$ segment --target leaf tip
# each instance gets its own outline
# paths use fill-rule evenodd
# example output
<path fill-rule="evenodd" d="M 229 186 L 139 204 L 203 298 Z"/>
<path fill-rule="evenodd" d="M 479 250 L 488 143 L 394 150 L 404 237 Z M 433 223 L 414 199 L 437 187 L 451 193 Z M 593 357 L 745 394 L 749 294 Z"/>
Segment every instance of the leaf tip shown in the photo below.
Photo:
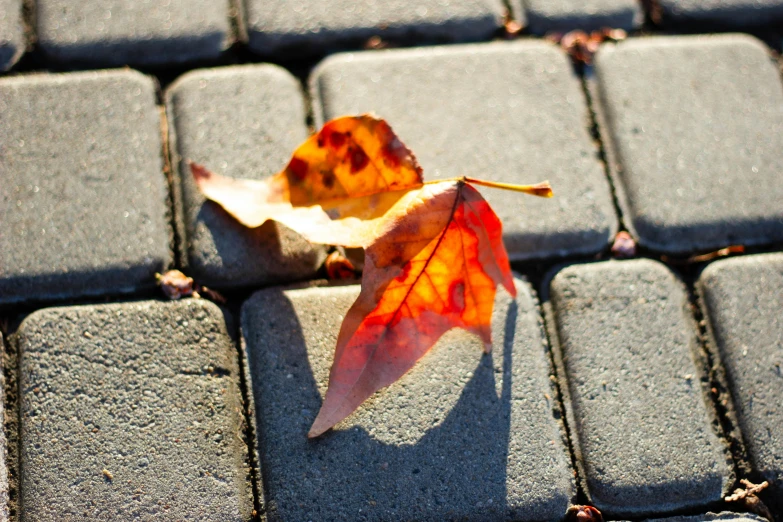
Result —
<path fill-rule="evenodd" d="M 544 181 L 533 185 L 530 187 L 529 194 L 541 197 L 550 198 L 554 195 L 552 188 L 548 181 Z"/>
<path fill-rule="evenodd" d="M 188 159 L 186 162 L 190 169 L 192 175 L 194 179 L 197 183 L 208 180 L 213 174 L 203 166 Z"/>

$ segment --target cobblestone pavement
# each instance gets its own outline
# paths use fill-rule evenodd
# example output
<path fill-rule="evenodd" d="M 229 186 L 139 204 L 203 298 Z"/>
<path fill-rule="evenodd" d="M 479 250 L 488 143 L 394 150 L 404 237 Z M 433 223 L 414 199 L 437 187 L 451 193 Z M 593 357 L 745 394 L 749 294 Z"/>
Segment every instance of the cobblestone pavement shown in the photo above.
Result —
<path fill-rule="evenodd" d="M 783 514 L 783 0 L 326 0 L 0 0 L 0 345 L 3 349 L 0 455 L 0 521 L 143 520 L 287 521 L 370 520 L 565 520 L 570 505 L 592 504 L 609 520 L 764 521 L 749 502 L 724 500 L 744 479 L 771 484 L 759 496 L 777 522 Z M 199 194 L 186 170 L 189 159 L 229 176 L 262 178 L 280 170 L 295 146 L 326 119 L 366 111 L 385 118 L 417 155 L 428 179 L 467 175 L 520 184 L 549 178 L 557 196 L 549 201 L 484 191 L 503 222 L 505 241 L 518 276 L 516 300 L 499 291 L 493 319 L 494 351 L 482 356 L 478 340 L 461 331 L 448 332 L 414 369 L 316 441 L 305 436 L 321 404 L 340 321 L 359 286 L 327 284 L 322 264 L 328 251 L 273 223 L 248 231 Z M 609 27 L 627 30 L 628 39 L 602 43 L 592 64 L 577 63 L 545 34 Z M 166 302 L 157 291 L 155 273 L 177 267 L 228 297 L 224 305 L 196 299 Z M 625 260 L 610 248 L 618 232 L 630 234 L 638 249 Z"/>

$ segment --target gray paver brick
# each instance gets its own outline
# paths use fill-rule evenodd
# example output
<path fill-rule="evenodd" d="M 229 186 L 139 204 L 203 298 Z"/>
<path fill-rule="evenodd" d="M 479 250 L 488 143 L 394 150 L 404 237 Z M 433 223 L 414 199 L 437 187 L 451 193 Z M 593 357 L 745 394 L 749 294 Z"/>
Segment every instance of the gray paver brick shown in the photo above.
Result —
<path fill-rule="evenodd" d="M 617 223 L 609 186 L 588 129 L 588 115 L 584 94 L 569 60 L 558 48 L 547 43 L 526 41 L 335 55 L 321 63 L 310 82 L 314 100 L 318 102 L 314 113 L 319 123 L 342 114 L 373 112 L 388 120 L 402 140 L 413 150 L 422 165 L 426 180 L 465 175 L 510 183 L 529 183 L 549 179 L 556 197 L 546 200 L 493 189 L 481 190 L 503 222 L 505 243 L 513 260 L 595 253 L 602 250 L 616 231 Z"/>
<path fill-rule="evenodd" d="M 563 32 L 578 29 L 589 31 L 605 27 L 618 28 L 630 31 L 640 26 L 643 20 L 643 14 L 640 3 L 636 0 L 515 0 L 516 11 L 524 11 L 528 29 L 535 34 L 542 35 L 550 31 L 556 31 Z"/>
<path fill-rule="evenodd" d="M 156 65 L 217 58 L 231 44 L 229 0 L 171 0 L 151 2 L 140 2 L 136 0 L 112 0 L 97 2 L 86 0 L 37 0 L 37 31 L 38 45 L 48 57 L 58 61 L 96 63 L 103 65 L 141 64 Z"/>
<path fill-rule="evenodd" d="M 358 294 L 358 286 L 283 291 L 275 289 L 258 292 L 242 307 L 243 340 L 249 357 L 258 423 L 260 427 L 259 451 L 264 471 L 268 520 L 497 520 L 511 517 L 517 520 L 560 520 L 574 494 L 572 470 L 562 442 L 561 432 L 552 415 L 550 370 L 540 318 L 528 284 L 518 283 L 518 298 L 515 305 L 505 292 L 499 292 L 493 322 L 494 351 L 482 357 L 481 342 L 461 330 L 447 333 L 420 363 L 398 382 L 374 396 L 335 428 L 313 442 L 305 436 L 319 408 L 325 389 L 341 318 Z"/>
<path fill-rule="evenodd" d="M 560 387 L 565 392 L 573 443 L 581 463 L 581 479 L 592 503 L 604 513 L 626 516 L 662 514 L 684 508 L 694 508 L 718 501 L 733 480 L 724 447 L 710 426 L 716 416 L 705 407 L 704 392 L 694 357 L 697 349 L 696 325 L 691 315 L 684 287 L 664 265 L 647 259 L 571 266 L 559 272 L 551 281 L 551 337 L 559 342 L 558 354 L 567 379 Z"/>
<path fill-rule="evenodd" d="M 779 0 L 657 0 L 665 22 L 685 24 L 692 24 L 701 26 L 712 25 L 722 28 L 729 26 L 738 28 L 779 24 L 783 21 L 783 1 Z"/>
<path fill-rule="evenodd" d="M 46 521 L 77 520 L 249 520 L 253 505 L 251 488 L 248 481 L 247 446 L 243 439 L 244 422 L 236 349 L 226 329 L 222 312 L 212 303 L 193 299 L 176 302 L 148 302 L 46 309 L 27 317 L 19 329 L 21 412 L 21 488 L 22 520 Z"/>
<path fill-rule="evenodd" d="M 503 5 L 500 0 L 459 0 L 448 2 L 437 0 L 388 0 L 380 2 L 356 2 L 349 0 L 325 0 L 318 2 L 289 2 L 285 0 L 249 0 L 246 5 L 249 47 L 258 53 L 271 54 L 289 51 L 311 53 L 316 49 L 322 53 L 324 49 L 362 41 L 376 35 L 389 39 L 422 42 L 458 42 L 490 39 L 502 25 Z"/>
<path fill-rule="evenodd" d="M 183 246 L 193 276 L 204 284 L 222 286 L 277 283 L 305 278 L 313 275 L 324 259 L 324 249 L 310 244 L 288 228 L 271 222 L 252 230 L 239 224 L 218 206 L 205 200 L 196 187 L 185 161 L 189 159 L 226 176 L 260 179 L 282 170 L 296 147 L 307 138 L 304 102 L 299 84 L 286 70 L 270 65 L 228 67 L 195 71 L 184 76 L 167 91 L 168 114 L 176 139 L 174 165 L 178 165 L 181 180 L 183 212 L 179 223 L 187 239 Z"/>
<path fill-rule="evenodd" d="M 783 422 L 783 324 L 780 319 L 783 308 L 783 254 L 770 254 L 744 257 L 716 262 L 708 266 L 701 275 L 697 286 L 701 294 L 705 315 L 708 319 L 711 344 L 718 350 L 726 372 L 735 408 L 752 467 L 766 478 L 778 492 L 772 496 L 783 497 L 783 438 L 780 433 Z"/>
<path fill-rule="evenodd" d="M 783 90 L 779 73 L 762 44 L 749 36 L 728 35 L 711 37 L 670 37 L 631 39 L 616 45 L 603 45 L 594 60 L 602 133 L 609 153 L 610 165 L 627 224 L 643 246 L 670 253 L 686 253 L 702 249 L 714 249 L 733 244 L 757 244 L 783 240 L 783 179 L 779 174 L 783 167 Z"/>
<path fill-rule="evenodd" d="M 9 520 L 9 472 L 7 463 L 8 455 L 8 447 L 6 435 L 6 430 L 5 428 L 0 431 L 0 521 L 5 522 Z M 5 409 L 6 405 L 5 390 L 4 356 L 0 360 L 0 422 L 5 427 Z M 0 348 L 5 352 L 3 335 L 0 332 Z"/>
<path fill-rule="evenodd" d="M 5 71 L 12 67 L 25 50 L 25 43 L 24 30 L 22 20 L 22 4 L 21 0 L 0 0 L 0 71 Z"/>
<path fill-rule="evenodd" d="M 0 171 L 3 177 L 0 189 L 0 221 L 4 226 L 0 239 L 0 303 L 134 291 L 155 286 L 154 272 L 163 270 L 171 261 L 166 184 L 162 166 L 160 119 L 152 80 L 132 71 L 99 72 L 55 75 L 34 75 L 0 79 Z"/>

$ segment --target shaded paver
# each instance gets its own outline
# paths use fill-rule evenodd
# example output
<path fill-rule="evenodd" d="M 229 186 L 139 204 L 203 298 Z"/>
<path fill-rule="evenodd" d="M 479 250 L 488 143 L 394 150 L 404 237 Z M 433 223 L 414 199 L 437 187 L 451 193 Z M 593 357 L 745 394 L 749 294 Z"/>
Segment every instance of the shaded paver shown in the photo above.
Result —
<path fill-rule="evenodd" d="M 770 498 L 778 497 L 779 508 L 783 507 L 783 439 L 780 432 L 783 425 L 783 323 L 781 312 L 783 308 L 783 254 L 769 254 L 744 257 L 716 262 L 708 266 L 701 275 L 697 285 L 701 295 L 705 314 L 708 319 L 711 344 L 717 349 L 726 372 L 734 406 L 752 468 L 772 484 Z"/>
<path fill-rule="evenodd" d="M 221 310 L 211 303 L 197 299 L 171 303 L 152 302 L 46 309 L 27 317 L 19 329 L 21 412 L 21 489 L 22 519 L 31 521 L 155 519 L 249 521 L 253 505 L 248 468 L 236 348 L 229 337 Z"/>
<path fill-rule="evenodd" d="M 606 27 L 623 29 L 627 31 L 631 31 L 640 26 L 643 21 L 643 13 L 640 2 L 636 0 L 516 0 L 511 3 L 516 5 L 515 11 L 524 13 L 528 28 L 533 34 L 542 35 L 551 31 L 564 32 L 579 29 L 587 31 L 596 30 Z"/>
<path fill-rule="evenodd" d="M 183 211 L 178 221 L 188 268 L 200 283 L 222 287 L 278 283 L 312 277 L 324 258 L 324 248 L 312 245 L 286 227 L 271 222 L 252 230 L 241 225 L 216 204 L 205 201 L 192 179 L 186 160 L 195 161 L 220 174 L 241 178 L 259 179 L 276 173 L 284 168 L 294 150 L 308 135 L 304 104 L 299 83 L 284 69 L 270 65 L 198 70 L 183 76 L 167 92 L 167 102 L 174 155 L 173 164 L 178 166 L 181 182 L 181 207 Z"/>
<path fill-rule="evenodd" d="M 750 28 L 758 26 L 773 26 L 783 22 L 783 1 L 779 0 L 657 0 L 664 22 L 670 24 L 693 25 L 705 28 L 709 27 L 718 28 L 732 27 L 737 28 Z"/>
<path fill-rule="evenodd" d="M 38 45 L 48 58 L 58 61 L 108 65 L 138 64 L 149 65 L 163 65 L 198 60 L 217 59 L 232 41 L 229 7 L 229 0 L 171 0 L 152 2 L 140 2 L 136 0 L 112 0 L 97 2 L 86 0 L 37 0 L 36 7 Z"/>
<path fill-rule="evenodd" d="M 153 81 L 131 70 L 106 72 L 23 76 L 0 79 L 0 173 L 0 222 L 4 225 L 0 240 L 0 304 L 26 301 L 134 291 L 155 286 L 154 273 L 161 271 L 171 262 L 168 196 L 163 170 L 160 122 Z"/>
<path fill-rule="evenodd" d="M 733 479 L 726 451 L 713 430 L 714 414 L 705 407 L 704 388 L 693 356 L 698 348 L 696 324 L 691 315 L 684 287 L 663 264 L 647 260 L 572 265 L 559 272 L 551 281 L 551 338 L 559 343 L 558 355 L 567 381 L 562 383 L 574 446 L 581 465 L 581 479 L 591 502 L 604 513 L 623 516 L 660 515 L 679 509 L 703 506 L 719 500 Z"/>
<path fill-rule="evenodd" d="M 325 0 L 318 2 L 275 0 L 248 0 L 246 4 L 246 18 L 250 49 L 266 55 L 278 53 L 319 54 L 342 45 L 358 45 L 374 36 L 405 42 L 460 42 L 490 39 L 502 25 L 504 7 L 501 0 L 461 0 L 450 2 L 438 0 L 390 0 L 379 2 L 356 2 L 349 0 Z"/>
<path fill-rule="evenodd" d="M 24 29 L 22 19 L 22 4 L 21 0 L 0 0 L 0 71 L 5 71 L 13 66 L 25 50 L 25 42 Z"/>
<path fill-rule="evenodd" d="M 514 303 L 504 291 L 499 292 L 493 322 L 494 351 L 482 357 L 481 342 L 464 331 L 452 330 L 407 375 L 363 404 L 360 409 L 317 440 L 307 441 L 306 434 L 322 402 L 341 318 L 358 295 L 358 286 L 283 291 L 276 289 L 257 292 L 242 308 L 243 339 L 248 353 L 259 429 L 259 448 L 265 483 L 268 520 L 500 520 L 560 520 L 574 494 L 572 470 L 553 411 L 553 393 L 545 341 L 535 301 L 526 283 L 518 283 L 519 297 Z"/>
<path fill-rule="evenodd" d="M 372 112 L 388 120 L 402 140 L 414 151 L 424 170 L 425 180 L 465 175 L 510 183 L 530 183 L 549 179 L 557 197 L 547 200 L 491 189 L 481 190 L 503 222 L 505 243 L 513 260 L 596 253 L 603 249 L 618 227 L 607 180 L 588 131 L 589 119 L 584 94 L 567 56 L 549 43 L 528 41 L 335 55 L 324 61 L 312 76 L 311 88 L 316 105 L 315 114 L 318 123 L 345 114 Z"/>
<path fill-rule="evenodd" d="M 779 72 L 762 44 L 749 36 L 728 35 L 711 37 L 667 37 L 629 40 L 615 45 L 602 45 L 595 60 L 597 98 L 603 139 L 609 153 L 609 162 L 628 227 L 644 247 L 675 254 L 722 247 L 732 244 L 758 244 L 783 240 L 783 177 L 783 91 Z"/>

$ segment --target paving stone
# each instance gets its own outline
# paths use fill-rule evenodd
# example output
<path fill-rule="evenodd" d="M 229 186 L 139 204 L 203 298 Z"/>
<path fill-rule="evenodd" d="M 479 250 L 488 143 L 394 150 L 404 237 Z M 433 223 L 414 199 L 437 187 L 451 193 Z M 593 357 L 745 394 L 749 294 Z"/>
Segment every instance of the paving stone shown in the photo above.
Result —
<path fill-rule="evenodd" d="M 0 0 L 0 71 L 5 71 L 12 67 L 25 50 L 25 41 L 23 24 L 22 19 L 22 4 L 20 0 Z"/>
<path fill-rule="evenodd" d="M 773 485 L 771 497 L 776 497 L 783 508 L 783 439 L 780 432 L 783 421 L 783 324 L 780 312 L 783 307 L 783 253 L 742 257 L 716 262 L 708 266 L 700 276 L 697 286 L 702 297 L 702 305 L 709 323 L 710 343 L 717 349 L 726 372 L 735 410 L 752 467 Z"/>
<path fill-rule="evenodd" d="M 249 45 L 252 50 L 267 55 L 289 52 L 300 54 L 321 54 L 328 50 L 349 45 L 356 46 L 375 36 L 400 42 L 456 42 L 489 40 L 503 24 L 504 6 L 500 0 L 456 0 L 451 2 L 439 0 L 389 0 L 381 2 L 354 2 L 350 0 L 329 0 L 318 2 L 275 0 L 248 0 L 246 7 Z"/>
<path fill-rule="evenodd" d="M 230 0 L 159 0 L 140 2 L 136 0 L 110 0 L 99 2 L 84 0 L 37 0 L 37 30 L 38 46 L 48 57 L 57 61 L 113 65 L 135 64 L 144 65 L 161 65 L 191 61 L 216 59 L 231 43 Z"/>
<path fill-rule="evenodd" d="M 640 3 L 636 0 L 515 0 L 516 10 L 524 12 L 528 30 L 535 34 L 542 35 L 550 31 L 565 32 L 577 29 L 589 31 L 596 30 L 606 27 L 623 29 L 627 31 L 632 31 L 640 26 L 644 18 Z"/>
<path fill-rule="evenodd" d="M 293 151 L 308 135 L 303 97 L 299 83 L 285 70 L 273 65 L 258 65 L 199 70 L 186 74 L 167 91 L 167 104 L 171 131 L 175 131 L 174 164 L 178 165 L 181 180 L 183 213 L 179 220 L 180 236 L 187 239 L 182 247 L 193 276 L 204 284 L 224 287 L 276 283 L 312 277 L 324 258 L 324 247 L 313 246 L 288 228 L 270 222 L 252 231 L 239 224 L 218 206 L 205 200 L 193 181 L 185 160 L 195 161 L 218 173 L 234 177 L 259 179 L 276 173 L 284 168 Z"/>
<path fill-rule="evenodd" d="M 783 1 L 779 0 L 657 0 L 664 23 L 705 26 L 712 26 L 718 28 L 732 27 L 739 28 L 780 24 L 783 20 Z"/>
<path fill-rule="evenodd" d="M 598 106 L 602 132 L 609 154 L 609 164 L 627 224 L 642 245 L 660 251 L 676 254 L 715 249 L 732 244 L 757 244 L 783 240 L 783 179 L 778 175 L 783 168 L 783 90 L 779 73 L 762 43 L 748 36 L 729 35 L 709 37 L 671 37 L 631 39 L 619 44 L 602 46 L 596 57 L 595 68 Z"/>
<path fill-rule="evenodd" d="M 18 344 L 20 352 L 21 484 L 22 519 L 40 521 L 81 520 L 249 520 L 253 509 L 244 421 L 237 354 L 220 309 L 208 301 L 190 299 L 177 302 L 148 302 L 46 309 L 27 317 L 19 329 Z"/>
<path fill-rule="evenodd" d="M 10 516 L 9 511 L 9 475 L 7 463 L 8 455 L 8 446 L 6 436 L 6 428 L 0 431 L 0 521 L 8 521 Z M 5 427 L 5 381 L 3 359 L 5 358 L 0 358 L 0 422 Z M 0 332 L 0 347 L 5 353 L 3 336 Z"/>
<path fill-rule="evenodd" d="M 265 483 L 268 520 L 515 520 L 560 520 L 574 495 L 573 476 L 559 426 L 553 416 L 552 385 L 541 321 L 529 285 L 519 282 L 516 303 L 503 291 L 498 293 L 493 321 L 494 352 L 483 357 L 480 341 L 461 330 L 452 330 L 404 377 L 363 404 L 360 409 L 317 440 L 308 441 L 305 436 L 322 402 L 341 318 L 358 294 L 358 286 L 288 290 L 275 289 L 258 292 L 244 305 L 242 313 L 243 340 L 248 353 L 260 433 L 259 448 Z"/>
<path fill-rule="evenodd" d="M 505 243 L 513 260 L 596 253 L 604 249 L 618 227 L 609 186 L 588 129 L 588 114 L 583 91 L 568 58 L 556 47 L 545 42 L 527 41 L 336 55 L 324 61 L 315 72 L 311 84 L 317 122 L 345 114 L 372 112 L 388 120 L 403 141 L 413 150 L 422 165 L 427 180 L 466 175 L 511 183 L 530 183 L 549 179 L 556 197 L 546 200 L 493 189 L 481 190 L 503 222 Z"/>
<path fill-rule="evenodd" d="M 72 74 L 23 76 L 0 79 L 0 165 L 3 181 L 0 185 L 0 221 L 3 225 L 0 246 L 0 303 L 135 291 L 155 287 L 154 273 L 164 270 L 171 261 L 167 187 L 163 171 L 159 112 L 155 104 L 155 90 L 151 79 L 129 70 Z"/>
<path fill-rule="evenodd" d="M 559 343 L 558 358 L 567 382 L 562 383 L 575 448 L 581 467 L 580 476 L 590 501 L 604 513 L 617 516 L 659 515 L 685 508 L 693 509 L 719 500 L 734 480 L 725 448 L 713 430 L 715 412 L 705 406 L 706 385 L 700 381 L 700 364 L 694 360 L 698 350 L 697 331 L 684 287 L 664 265 L 647 259 L 570 266 L 557 273 L 550 283 L 552 317 L 550 337 Z"/>

